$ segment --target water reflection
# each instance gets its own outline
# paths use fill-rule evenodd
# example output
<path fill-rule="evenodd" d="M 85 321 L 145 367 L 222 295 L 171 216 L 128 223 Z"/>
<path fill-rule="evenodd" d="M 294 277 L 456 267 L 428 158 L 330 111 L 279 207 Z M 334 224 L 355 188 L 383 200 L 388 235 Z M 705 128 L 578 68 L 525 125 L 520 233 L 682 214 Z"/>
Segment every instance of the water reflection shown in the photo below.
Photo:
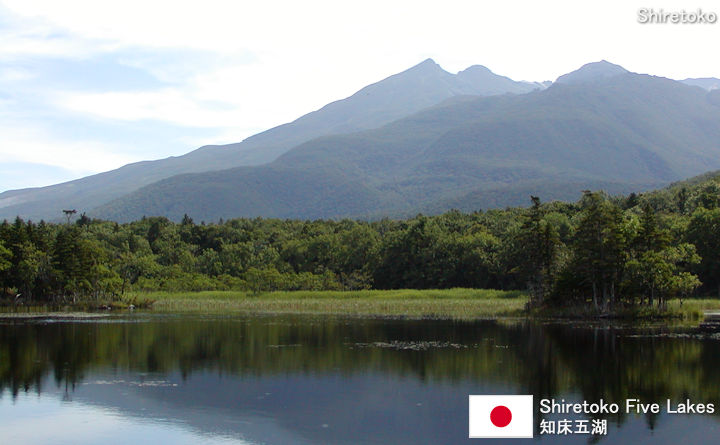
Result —
<path fill-rule="evenodd" d="M 146 432 L 141 437 L 123 439 L 121 443 L 181 442 L 283 443 L 473 443 L 467 439 L 467 394 L 524 393 L 543 398 L 610 401 L 622 404 L 629 396 L 663 404 L 665 399 L 720 403 L 720 341 L 648 335 L 638 336 L 635 330 L 604 326 L 542 325 L 527 323 L 349 319 L 322 317 L 269 317 L 218 318 L 138 316 L 107 322 L 3 322 L 0 329 L 0 426 L 48 424 L 38 413 L 55 409 L 52 418 L 67 417 L 70 426 L 79 409 L 98 434 L 103 435 L 97 425 L 134 425 Z M 698 443 L 717 434 L 716 416 L 618 415 L 612 418 L 608 443 L 674 443 L 671 439 L 681 433 Z M 587 443 L 586 437 L 553 438 L 552 442 Z M 82 438 L 69 436 L 68 443 L 84 443 Z M 28 425 L 26 440 L 32 438 L 33 429 Z M 643 334 L 656 334 L 657 328 Z"/>

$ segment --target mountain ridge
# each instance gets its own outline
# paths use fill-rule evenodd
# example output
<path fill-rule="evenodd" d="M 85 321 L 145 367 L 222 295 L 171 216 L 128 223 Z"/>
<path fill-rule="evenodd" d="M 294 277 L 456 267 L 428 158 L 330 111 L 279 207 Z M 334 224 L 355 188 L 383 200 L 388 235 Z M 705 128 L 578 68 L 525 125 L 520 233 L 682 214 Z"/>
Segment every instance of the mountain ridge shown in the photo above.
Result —
<path fill-rule="evenodd" d="M 351 134 L 325 136 L 300 144 L 268 165 L 219 171 L 210 176 L 192 175 L 167 179 L 97 209 L 92 215 L 119 220 L 135 219 L 145 215 L 162 214 L 177 220 L 186 212 L 195 218 L 210 220 L 240 216 L 306 218 L 363 217 L 380 214 L 390 215 L 425 209 L 433 203 L 452 203 L 466 195 L 502 206 L 513 204 L 503 198 L 504 190 L 523 190 L 547 196 L 532 185 L 538 184 L 559 196 L 597 184 L 611 184 L 618 192 L 659 186 L 720 166 L 720 107 L 711 104 L 706 91 L 668 79 L 613 70 L 615 75 L 590 76 L 586 82 L 559 82 L 547 89 L 524 94 L 450 100 L 376 129 Z"/>
<path fill-rule="evenodd" d="M 688 85 L 698 86 L 709 91 L 717 90 L 720 89 L 720 79 L 716 78 L 709 77 L 705 78 L 688 78 L 680 81 Z"/>
<path fill-rule="evenodd" d="M 619 65 L 611 63 L 605 60 L 602 60 L 597 62 L 592 62 L 584 65 L 580 68 L 576 70 L 561 76 L 555 81 L 556 84 L 560 83 L 573 84 L 595 82 L 616 76 L 629 73 L 629 71 Z"/>
<path fill-rule="evenodd" d="M 62 208 L 91 209 L 152 183 L 178 174 L 207 172 L 245 165 L 259 165 L 270 161 L 295 146 L 313 138 L 330 134 L 345 133 L 374 128 L 456 96 L 528 92 L 543 85 L 515 81 L 492 73 L 484 77 L 485 81 L 494 81 L 492 87 L 486 87 L 468 78 L 462 79 L 444 70 L 430 58 L 419 64 L 363 88 L 347 98 L 332 102 L 293 121 L 256 134 L 238 143 L 222 145 L 207 145 L 181 156 L 129 164 L 114 170 L 51 186 L 6 191 L 0 194 L 0 219 L 10 219 L 17 215 L 34 219 L 51 219 L 59 217 Z M 503 91 L 499 84 L 513 91 Z"/>

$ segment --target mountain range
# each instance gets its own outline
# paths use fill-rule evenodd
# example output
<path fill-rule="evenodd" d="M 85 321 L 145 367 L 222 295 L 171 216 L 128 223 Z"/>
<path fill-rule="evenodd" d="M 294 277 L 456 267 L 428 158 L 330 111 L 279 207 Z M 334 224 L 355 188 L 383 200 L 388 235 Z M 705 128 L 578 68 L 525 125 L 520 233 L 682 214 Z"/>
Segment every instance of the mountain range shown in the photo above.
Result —
<path fill-rule="evenodd" d="M 363 88 L 348 98 L 331 103 L 294 121 L 255 135 L 239 143 L 220 146 L 205 146 L 182 156 L 130 164 L 115 170 L 52 186 L 9 191 L 0 194 L 0 219 L 21 216 L 34 219 L 56 219 L 63 209 L 77 208 L 86 211 L 160 180 L 184 173 L 197 173 L 248 165 L 257 165 L 269 162 L 299 144 L 320 136 L 375 128 L 455 96 L 470 95 L 489 95 L 509 93 L 525 93 L 545 86 L 539 83 L 519 82 L 495 74 L 483 66 L 473 66 L 455 75 L 448 73 L 433 61 L 429 59 L 409 69 Z"/>
<path fill-rule="evenodd" d="M 613 193 L 645 190 L 720 167 L 720 92 L 710 78 L 679 81 L 633 73 L 605 61 L 588 64 L 552 83 L 517 82 L 477 65 L 452 75 L 429 59 L 412 68 L 366 87 L 351 96 L 237 144 L 203 147 L 180 157 L 132 164 L 116 170 L 49 187 L 0 193 L 0 218 L 56 219 L 64 208 L 75 208 L 92 216 L 124 221 L 157 214 L 179 220 L 185 213 L 197 219 L 212 220 L 242 216 L 253 217 L 315 218 L 400 216 L 417 212 L 439 212 L 453 207 L 466 210 L 526 204 L 531 193 L 547 199 L 575 200 L 582 189 L 603 189 Z"/>

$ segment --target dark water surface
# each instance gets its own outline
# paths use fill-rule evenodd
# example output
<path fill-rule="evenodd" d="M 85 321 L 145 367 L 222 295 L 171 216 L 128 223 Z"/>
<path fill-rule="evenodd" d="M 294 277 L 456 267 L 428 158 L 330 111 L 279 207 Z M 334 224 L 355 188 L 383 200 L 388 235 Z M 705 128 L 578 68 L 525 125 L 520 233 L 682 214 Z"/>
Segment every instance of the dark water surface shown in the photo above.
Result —
<path fill-rule="evenodd" d="M 533 394 L 535 399 L 604 400 L 622 404 L 629 397 L 664 404 L 666 399 L 713 403 L 720 410 L 720 342 L 709 335 L 676 335 L 678 330 L 659 327 L 637 330 L 620 327 L 502 321 L 471 322 L 365 319 L 311 316 L 244 316 L 222 317 L 137 315 L 86 321 L 0 321 L 0 444 L 217 444 L 402 444 L 507 443 L 499 440 L 468 439 L 468 394 Z M 720 415 L 660 415 L 609 415 L 607 436 L 542 436 L 510 443 L 705 444 L 720 443 Z M 541 421 L 536 409 L 536 428 Z"/>

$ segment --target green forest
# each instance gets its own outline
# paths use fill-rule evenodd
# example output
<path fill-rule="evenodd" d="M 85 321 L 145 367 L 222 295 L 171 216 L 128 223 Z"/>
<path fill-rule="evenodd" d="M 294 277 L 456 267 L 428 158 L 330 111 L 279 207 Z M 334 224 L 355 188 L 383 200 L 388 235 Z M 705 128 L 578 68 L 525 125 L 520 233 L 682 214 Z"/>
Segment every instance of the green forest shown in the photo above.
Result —
<path fill-rule="evenodd" d="M 588 191 L 575 203 L 556 202 L 542 203 L 537 196 L 529 199 L 530 207 L 463 213 L 455 210 L 434 216 L 419 215 L 406 220 L 325 220 L 235 219 L 210 223 L 196 222 L 186 215 L 180 223 L 156 216 L 125 224 L 91 219 L 84 215 L 66 223 L 30 222 L 19 218 L 0 224 L 0 285 L 5 303 L 32 302 L 60 304 L 121 299 L 127 292 L 164 291 L 241 290 L 256 293 L 279 290 L 436 289 L 461 287 L 528 290 L 531 305 L 591 305 L 597 309 L 641 305 L 664 307 L 669 299 L 720 293 L 720 174 L 715 173 L 685 181 L 655 192 L 617 196 Z"/>

